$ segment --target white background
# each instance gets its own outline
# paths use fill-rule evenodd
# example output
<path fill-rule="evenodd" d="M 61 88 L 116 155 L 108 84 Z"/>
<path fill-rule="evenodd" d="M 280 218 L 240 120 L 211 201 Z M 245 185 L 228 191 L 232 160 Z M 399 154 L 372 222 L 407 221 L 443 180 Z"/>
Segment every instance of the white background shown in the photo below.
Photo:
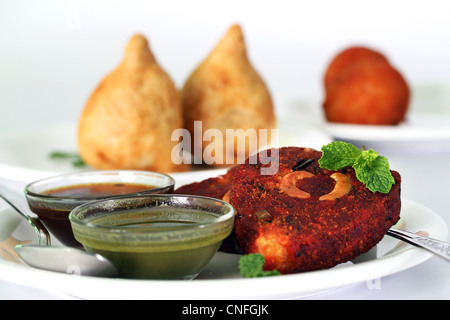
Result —
<path fill-rule="evenodd" d="M 232 24 L 238 23 L 242 26 L 250 60 L 265 80 L 272 94 L 277 112 L 283 115 L 294 113 L 320 117 L 323 73 L 328 63 L 337 52 L 350 45 L 366 45 L 385 53 L 394 66 L 402 72 L 412 88 L 411 114 L 450 114 L 450 48 L 450 6 L 448 1 L 349 1 L 288 1 L 284 0 L 272 1 L 235 0 L 221 1 L 191 0 L 139 1 L 135 0 L 117 1 L 72 1 L 1 0 L 0 5 L 0 137 L 22 130 L 38 130 L 55 124 L 76 122 L 87 99 L 101 79 L 116 67 L 122 58 L 125 45 L 134 33 L 143 33 L 149 40 L 151 48 L 158 61 L 180 87 L 190 73 L 209 52 Z M 450 276 L 448 263 L 438 258 L 433 258 L 417 267 L 382 279 L 381 289 L 369 290 L 364 282 L 317 298 L 344 299 L 383 299 L 450 298 Z M 450 212 L 448 208 L 449 154 L 438 156 L 425 156 L 397 155 L 392 157 L 392 165 L 403 174 L 402 193 L 407 198 L 421 203 L 440 213 L 450 226 Z M 55 293 L 42 291 L 0 282 L 0 298 L 68 298 Z"/>
<path fill-rule="evenodd" d="M 270 88 L 278 113 L 297 111 L 318 112 L 323 95 L 321 80 L 327 64 L 337 52 L 351 45 L 366 45 L 385 53 L 393 65 L 402 72 L 414 90 L 411 111 L 449 110 L 447 93 L 443 90 L 450 82 L 450 7 L 447 1 L 332 1 L 256 1 L 252 0 L 240 1 L 173 0 L 163 1 L 96 1 L 74 0 L 62 1 L 2 0 L 0 4 L 0 124 L 3 131 L 61 121 L 73 122 L 77 120 L 89 95 L 102 78 L 116 67 L 122 58 L 125 44 L 134 33 L 143 33 L 149 40 L 151 48 L 159 62 L 180 88 L 189 74 L 210 51 L 233 23 L 239 23 L 243 29 L 250 59 Z M 434 103 L 424 103 L 431 95 Z"/>

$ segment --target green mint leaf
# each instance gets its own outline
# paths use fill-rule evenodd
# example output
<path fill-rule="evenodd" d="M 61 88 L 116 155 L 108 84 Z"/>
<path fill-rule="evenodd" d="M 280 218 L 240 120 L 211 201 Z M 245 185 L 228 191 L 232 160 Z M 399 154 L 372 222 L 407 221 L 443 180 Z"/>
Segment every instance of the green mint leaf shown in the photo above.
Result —
<path fill-rule="evenodd" d="M 354 145 L 340 141 L 336 141 L 322 147 L 323 156 L 319 160 L 319 167 L 330 170 L 338 170 L 351 165 L 355 169 L 355 173 L 358 180 L 365 184 L 368 189 L 374 192 L 388 193 L 395 181 L 390 171 L 388 160 L 373 150 L 361 150 L 355 147 Z"/>
<path fill-rule="evenodd" d="M 364 183 L 368 189 L 374 192 L 388 193 L 395 181 L 390 171 L 388 160 L 385 157 L 377 155 L 374 159 L 373 155 L 375 152 L 371 153 L 373 154 L 367 156 L 365 160 L 362 159 L 363 157 L 356 162 L 354 166 L 355 172 L 357 179 Z"/>
<path fill-rule="evenodd" d="M 85 162 L 81 159 L 78 159 L 71 162 L 71 163 L 73 167 L 78 168 L 84 167 L 86 166 Z"/>
<path fill-rule="evenodd" d="M 367 150 L 365 150 L 361 151 L 359 156 L 356 159 L 354 165 L 371 164 L 379 157 L 378 153 L 371 149 Z"/>
<path fill-rule="evenodd" d="M 280 275 L 280 274 L 277 270 L 267 271 L 263 271 L 263 267 L 265 260 L 262 255 L 258 253 L 250 254 L 244 256 L 240 258 L 239 263 L 239 269 L 242 276 L 246 278 Z"/>
<path fill-rule="evenodd" d="M 71 156 L 73 155 L 66 152 L 58 151 L 55 151 L 51 152 L 50 155 L 49 155 L 51 159 L 65 159 L 73 157 Z"/>
<path fill-rule="evenodd" d="M 86 165 L 79 155 L 75 152 L 55 151 L 54 151 L 49 154 L 49 158 L 53 160 L 64 161 L 70 161 L 73 166 L 76 167 L 82 167 L 86 166 Z"/>
<path fill-rule="evenodd" d="M 319 162 L 320 167 L 331 170 L 338 170 L 344 168 L 344 167 L 353 165 L 358 157 L 360 156 L 362 151 L 353 145 L 351 144 L 340 141 L 336 141 L 323 146 L 322 150 L 323 154 Z"/>

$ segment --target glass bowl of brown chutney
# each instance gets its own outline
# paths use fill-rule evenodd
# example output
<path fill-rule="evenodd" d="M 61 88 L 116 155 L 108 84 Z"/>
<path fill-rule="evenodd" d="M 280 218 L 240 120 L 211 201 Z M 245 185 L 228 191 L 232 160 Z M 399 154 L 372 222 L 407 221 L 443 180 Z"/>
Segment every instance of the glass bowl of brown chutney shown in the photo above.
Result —
<path fill-rule="evenodd" d="M 60 175 L 32 182 L 25 187 L 25 195 L 31 210 L 36 214 L 52 235 L 64 245 L 72 247 L 83 247 L 74 237 L 69 219 L 70 212 L 75 208 L 88 202 L 126 195 L 165 194 L 173 193 L 175 181 L 168 175 L 161 173 L 146 171 L 116 170 L 109 171 L 90 171 Z"/>

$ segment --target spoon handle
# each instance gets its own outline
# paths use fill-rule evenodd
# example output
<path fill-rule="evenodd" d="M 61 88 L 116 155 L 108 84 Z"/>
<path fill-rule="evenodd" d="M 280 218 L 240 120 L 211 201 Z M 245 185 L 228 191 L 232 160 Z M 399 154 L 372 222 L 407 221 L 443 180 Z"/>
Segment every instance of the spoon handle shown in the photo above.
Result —
<path fill-rule="evenodd" d="M 37 234 L 38 246 L 50 246 L 51 242 L 50 235 L 47 229 L 38 218 L 34 217 L 34 215 L 31 211 L 26 205 L 26 199 L 19 192 L 12 189 L 6 186 L 6 179 L 0 177 L 0 198 L 2 198 L 10 205 L 20 214 L 24 217 L 33 228 Z"/>
<path fill-rule="evenodd" d="M 386 233 L 391 236 L 406 242 L 410 244 L 427 250 L 432 253 L 445 259 L 450 262 L 450 243 L 420 235 L 412 232 L 401 230 L 395 229 L 391 229 Z"/>

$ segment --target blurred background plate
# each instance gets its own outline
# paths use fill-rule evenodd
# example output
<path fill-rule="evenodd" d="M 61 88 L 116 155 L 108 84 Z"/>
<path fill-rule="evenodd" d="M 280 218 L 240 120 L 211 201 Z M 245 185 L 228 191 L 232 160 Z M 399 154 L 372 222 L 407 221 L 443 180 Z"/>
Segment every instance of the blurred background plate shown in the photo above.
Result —
<path fill-rule="evenodd" d="M 324 124 L 324 130 L 335 139 L 352 143 L 359 147 L 364 146 L 368 149 L 372 148 L 378 151 L 383 151 L 413 153 L 419 153 L 428 152 L 437 153 L 450 151 L 450 116 L 442 115 L 417 115 L 413 116 L 409 116 L 407 121 L 397 126 L 382 126 L 360 125 L 329 123 Z"/>
<path fill-rule="evenodd" d="M 0 171 L 2 177 L 24 181 L 30 181 L 52 175 L 80 170 L 74 167 L 70 161 L 51 159 L 50 154 L 55 151 L 77 152 L 75 126 L 71 124 L 63 124 L 59 125 L 48 126 L 38 129 L 20 130 L 3 135 L 0 139 Z"/>
<path fill-rule="evenodd" d="M 76 125 L 72 123 L 42 127 L 42 129 L 32 129 L 13 132 L 0 138 L 0 171 L 2 177 L 26 181 L 31 181 L 43 177 L 52 175 L 90 169 L 86 167 L 75 167 L 69 159 L 51 159 L 51 152 L 59 151 L 74 154 L 78 154 L 76 142 Z M 279 120 L 279 146 L 293 146 L 310 147 L 320 149 L 323 144 L 327 144 L 332 139 L 316 125 L 305 121 L 299 121 Z"/>

